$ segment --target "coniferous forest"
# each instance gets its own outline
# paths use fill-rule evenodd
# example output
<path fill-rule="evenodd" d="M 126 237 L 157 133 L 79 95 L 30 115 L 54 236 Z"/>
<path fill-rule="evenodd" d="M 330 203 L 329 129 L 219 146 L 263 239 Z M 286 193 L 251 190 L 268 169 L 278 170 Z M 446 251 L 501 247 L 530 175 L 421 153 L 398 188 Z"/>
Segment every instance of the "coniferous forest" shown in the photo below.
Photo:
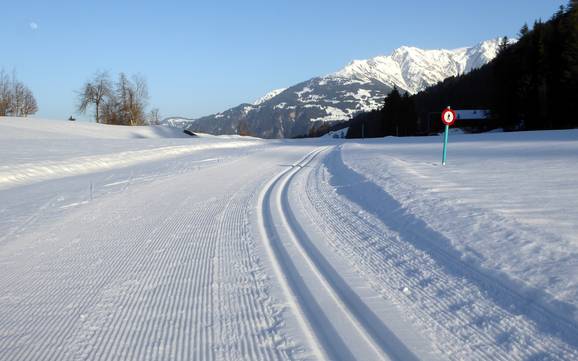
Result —
<path fill-rule="evenodd" d="M 395 88 L 386 99 L 382 109 L 357 115 L 347 123 L 335 127 L 349 126 L 348 138 L 423 135 L 439 132 L 443 126 L 440 120 L 441 111 L 450 104 L 454 109 L 489 109 L 489 118 L 474 126 L 473 131 L 483 131 L 495 128 L 502 128 L 507 131 L 516 130 L 563 129 L 578 127 L 578 0 L 571 0 L 567 7 L 562 7 L 546 22 L 536 21 L 530 30 L 527 24 L 521 28 L 518 42 L 511 44 L 506 38 L 500 45 L 498 56 L 490 63 L 465 75 L 449 78 L 413 96 L 402 94 Z M 465 124 L 455 124 L 459 127 Z"/>

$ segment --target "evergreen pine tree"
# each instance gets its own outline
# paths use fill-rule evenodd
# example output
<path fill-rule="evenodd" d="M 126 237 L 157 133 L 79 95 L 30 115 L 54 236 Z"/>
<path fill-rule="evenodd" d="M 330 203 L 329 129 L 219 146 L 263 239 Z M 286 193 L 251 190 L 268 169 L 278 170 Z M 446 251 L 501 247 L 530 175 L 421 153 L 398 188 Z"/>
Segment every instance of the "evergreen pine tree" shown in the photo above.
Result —
<path fill-rule="evenodd" d="M 498 55 L 504 52 L 509 46 L 509 40 L 507 36 L 504 36 L 500 41 L 499 45 L 498 46 L 498 52 L 497 50 Z"/>
<path fill-rule="evenodd" d="M 402 101 L 401 95 L 396 86 L 385 99 L 384 106 L 382 113 L 382 122 L 383 136 L 391 135 L 395 135 L 398 131 L 400 110 Z"/>
<path fill-rule="evenodd" d="M 518 35 L 520 39 L 527 35 L 529 33 L 529 29 L 527 23 L 525 23 L 520 30 Z"/>

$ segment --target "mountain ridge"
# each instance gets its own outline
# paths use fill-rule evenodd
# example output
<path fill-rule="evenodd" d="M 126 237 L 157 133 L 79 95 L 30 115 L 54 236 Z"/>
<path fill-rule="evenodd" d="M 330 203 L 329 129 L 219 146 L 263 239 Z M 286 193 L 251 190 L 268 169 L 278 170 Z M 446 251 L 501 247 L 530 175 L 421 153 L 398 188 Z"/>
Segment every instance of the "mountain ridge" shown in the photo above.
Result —
<path fill-rule="evenodd" d="M 451 50 L 443 49 L 428 50 L 409 46 L 403 46 L 396 49 L 389 55 L 382 55 L 363 60 L 353 60 L 343 68 L 333 73 L 313 78 L 286 88 L 273 90 L 253 103 L 244 103 L 221 112 L 196 119 L 189 123 L 188 130 L 199 131 L 215 134 L 248 134 L 265 138 L 284 138 L 305 135 L 318 126 L 328 123 L 332 124 L 350 119 L 355 114 L 379 108 L 390 91 L 395 87 L 404 92 L 414 94 L 447 78 L 469 72 L 486 64 L 496 56 L 501 38 L 482 42 L 470 47 L 464 47 Z"/>

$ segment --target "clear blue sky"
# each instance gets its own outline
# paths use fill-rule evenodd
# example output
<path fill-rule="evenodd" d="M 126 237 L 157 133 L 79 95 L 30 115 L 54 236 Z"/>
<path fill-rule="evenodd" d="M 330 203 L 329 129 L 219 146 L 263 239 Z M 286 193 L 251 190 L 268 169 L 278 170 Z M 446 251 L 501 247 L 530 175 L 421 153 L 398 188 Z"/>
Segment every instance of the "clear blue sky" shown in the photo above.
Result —
<path fill-rule="evenodd" d="M 385 54 L 402 45 L 410 45 L 425 48 L 453 48 L 467 46 L 502 35 L 514 36 L 525 22 L 532 23 L 536 18 L 548 19 L 565 0 L 525 0 L 447 1 L 415 0 L 327 1 L 323 0 L 263 1 L 122 1 L 45 1 L 7 1 L 2 7 L 0 67 L 10 71 L 15 68 L 19 78 L 31 88 L 37 98 L 40 110 L 37 117 L 65 118 L 74 113 L 75 91 L 97 70 L 143 74 L 148 79 L 151 106 L 160 108 L 162 115 L 200 116 L 210 114 L 244 102 L 251 102 L 272 89 L 291 85 L 315 76 L 336 71 L 350 61 Z"/>

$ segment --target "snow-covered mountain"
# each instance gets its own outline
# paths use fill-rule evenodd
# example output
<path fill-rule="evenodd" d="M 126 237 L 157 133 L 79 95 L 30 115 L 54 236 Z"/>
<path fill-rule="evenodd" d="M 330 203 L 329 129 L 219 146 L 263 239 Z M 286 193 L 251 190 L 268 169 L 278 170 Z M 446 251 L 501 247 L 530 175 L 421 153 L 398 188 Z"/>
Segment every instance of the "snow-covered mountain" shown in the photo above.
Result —
<path fill-rule="evenodd" d="M 240 132 L 266 138 L 279 138 L 303 135 L 323 123 L 345 121 L 359 112 L 368 111 L 379 108 L 387 94 L 396 86 L 400 90 L 414 94 L 449 77 L 459 75 L 480 67 L 492 60 L 497 54 L 500 38 L 492 40 L 488 40 L 474 46 L 450 50 L 427 50 L 404 46 L 397 49 L 390 55 L 380 56 L 365 60 L 355 60 L 342 69 L 334 73 L 314 78 L 287 88 L 274 90 L 251 104 L 246 103 L 219 113 L 196 119 L 188 125 L 191 130 L 219 134 L 236 134 Z"/>
<path fill-rule="evenodd" d="M 190 123 L 194 121 L 195 119 L 179 117 L 168 117 L 161 120 L 160 121 L 158 125 L 177 128 L 183 128 L 187 127 Z"/>
<path fill-rule="evenodd" d="M 474 47 L 451 50 L 425 50 L 413 47 L 404 46 L 397 49 L 390 55 L 376 57 L 366 60 L 355 60 L 341 70 L 327 77 L 353 79 L 365 82 L 370 82 L 375 80 L 387 85 L 395 85 L 399 88 L 410 93 L 416 93 L 449 77 L 469 72 L 486 64 L 496 56 L 498 49 L 499 39 L 482 42 Z"/>
<path fill-rule="evenodd" d="M 281 89 L 276 89 L 271 91 L 254 102 L 253 105 L 257 106 L 262 104 L 267 101 L 278 95 L 287 89 L 288 88 L 279 88 Z"/>

